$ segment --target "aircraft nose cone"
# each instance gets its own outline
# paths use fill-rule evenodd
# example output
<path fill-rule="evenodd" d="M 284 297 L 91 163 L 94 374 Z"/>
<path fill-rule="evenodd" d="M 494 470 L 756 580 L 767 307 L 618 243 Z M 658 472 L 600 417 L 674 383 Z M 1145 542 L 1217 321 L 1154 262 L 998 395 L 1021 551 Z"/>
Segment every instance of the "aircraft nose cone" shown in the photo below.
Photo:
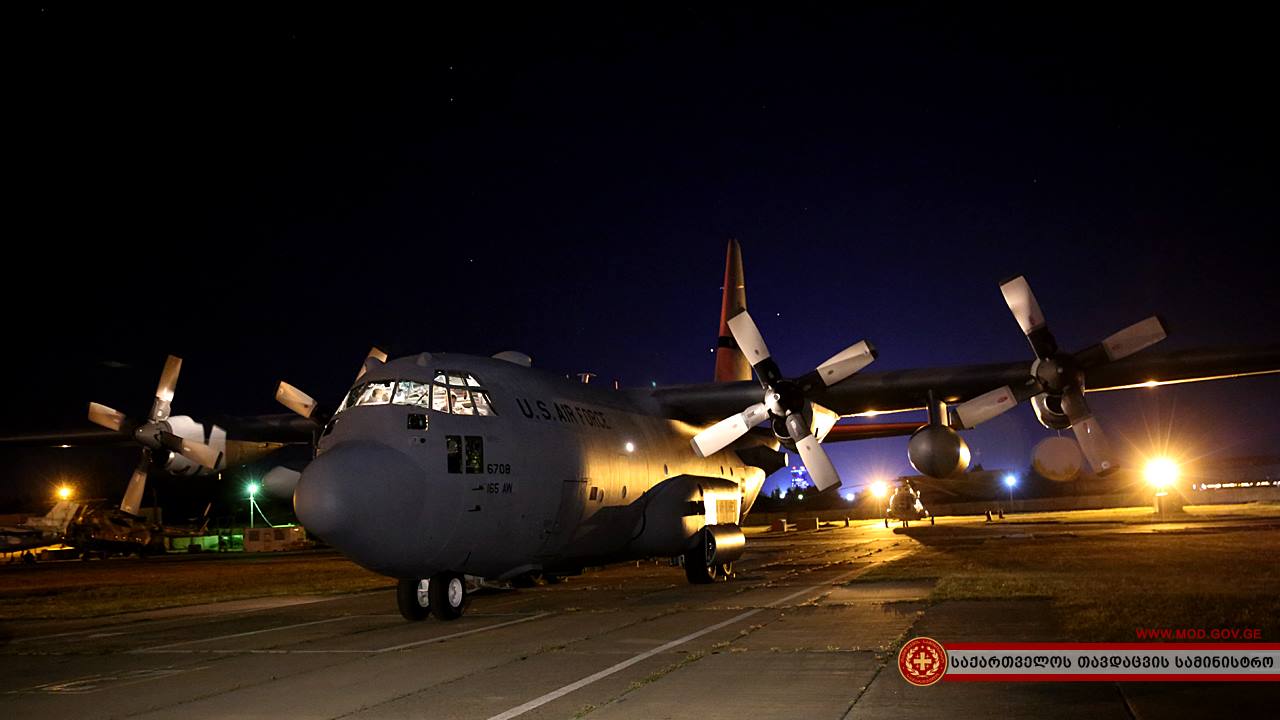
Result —
<path fill-rule="evenodd" d="M 305 527 L 361 565 L 378 572 L 395 576 L 413 576 L 413 566 L 429 560 L 443 542 L 440 525 L 431 514 L 436 508 L 428 500 L 426 479 L 422 470 L 410 457 L 392 448 L 374 442 L 354 441 L 340 444 L 319 455 L 304 470 L 294 493 L 295 512 Z"/>

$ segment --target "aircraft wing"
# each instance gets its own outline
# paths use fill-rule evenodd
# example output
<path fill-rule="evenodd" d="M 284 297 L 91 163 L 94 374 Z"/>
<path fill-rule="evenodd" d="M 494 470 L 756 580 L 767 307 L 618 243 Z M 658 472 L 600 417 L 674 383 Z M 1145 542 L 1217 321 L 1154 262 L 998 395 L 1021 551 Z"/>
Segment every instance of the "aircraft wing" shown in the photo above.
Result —
<path fill-rule="evenodd" d="M 310 444 L 317 427 L 314 422 L 291 413 L 256 415 L 257 416 L 213 417 L 209 423 L 227 429 L 229 440 L 291 444 Z M 0 447 L 75 447 L 88 446 L 133 445 L 132 437 L 117 431 L 94 427 L 0 436 Z"/>
<path fill-rule="evenodd" d="M 864 370 L 831 387 L 812 390 L 811 399 L 843 416 L 925 409 L 930 392 L 948 403 L 960 403 L 1001 387 L 1015 385 L 1027 379 L 1031 360 L 1010 363 L 884 371 Z M 1093 392 L 1280 373 L 1280 344 L 1262 346 L 1206 348 L 1162 353 L 1146 352 L 1089 369 L 1086 376 L 1086 391 Z M 760 384 L 752 381 L 664 387 L 653 390 L 651 395 L 669 414 L 693 423 L 706 423 L 728 417 L 761 400 Z"/>

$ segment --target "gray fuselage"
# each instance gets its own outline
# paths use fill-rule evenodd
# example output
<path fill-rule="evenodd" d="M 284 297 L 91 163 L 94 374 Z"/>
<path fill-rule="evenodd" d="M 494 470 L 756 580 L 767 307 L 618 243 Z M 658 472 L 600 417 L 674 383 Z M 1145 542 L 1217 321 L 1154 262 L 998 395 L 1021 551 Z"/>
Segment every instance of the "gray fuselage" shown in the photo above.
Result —
<path fill-rule="evenodd" d="M 425 577 L 446 570 L 489 578 L 509 578 L 523 573 L 565 571 L 629 558 L 680 554 L 703 524 L 738 523 L 758 495 L 766 472 L 746 465 L 733 448 L 699 459 L 689 445 L 699 427 L 666 417 L 648 393 L 577 382 L 502 360 L 465 355 L 425 354 L 372 364 L 353 390 L 375 386 L 362 405 L 349 400 L 328 426 L 295 491 L 295 508 L 304 525 L 364 567 L 396 578 Z M 437 394 L 435 410 L 427 398 L 410 399 L 438 378 L 464 379 L 471 391 L 444 398 L 468 414 L 453 414 Z M 378 394 L 390 382 L 399 405 Z M 767 444 L 747 438 L 745 444 Z"/>

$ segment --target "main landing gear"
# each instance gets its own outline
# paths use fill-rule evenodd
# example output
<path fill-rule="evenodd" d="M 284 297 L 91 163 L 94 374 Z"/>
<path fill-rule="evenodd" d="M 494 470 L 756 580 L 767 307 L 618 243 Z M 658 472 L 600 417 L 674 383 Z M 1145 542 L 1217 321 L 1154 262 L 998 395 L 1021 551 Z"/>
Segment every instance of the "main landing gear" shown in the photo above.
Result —
<path fill-rule="evenodd" d="M 403 578 L 398 581 L 397 590 L 397 604 L 401 614 L 407 621 L 424 621 L 430 613 L 440 620 L 453 620 L 462 616 L 468 600 L 465 580 L 461 574 L 449 572 L 440 572 L 429 578 Z"/>
<path fill-rule="evenodd" d="M 733 576 L 732 562 L 714 563 L 715 544 L 705 539 L 698 546 L 686 551 L 682 557 L 682 561 L 688 582 L 692 584 L 708 584 L 727 580 Z"/>

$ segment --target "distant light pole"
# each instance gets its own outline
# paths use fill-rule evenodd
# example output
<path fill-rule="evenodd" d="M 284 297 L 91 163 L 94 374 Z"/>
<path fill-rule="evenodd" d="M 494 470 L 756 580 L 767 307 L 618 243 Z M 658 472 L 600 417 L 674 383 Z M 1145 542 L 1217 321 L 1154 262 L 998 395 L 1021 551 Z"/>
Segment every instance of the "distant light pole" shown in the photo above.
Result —
<path fill-rule="evenodd" d="M 254 523 L 255 495 L 259 488 L 258 484 L 255 482 L 250 482 L 247 486 L 247 490 L 249 502 L 249 510 L 250 528 L 254 528 Z"/>
<path fill-rule="evenodd" d="M 1008 489 L 1010 506 L 1012 505 L 1013 499 L 1013 490 L 1017 482 L 1017 477 L 1012 474 L 1007 474 L 1003 480 Z"/>

